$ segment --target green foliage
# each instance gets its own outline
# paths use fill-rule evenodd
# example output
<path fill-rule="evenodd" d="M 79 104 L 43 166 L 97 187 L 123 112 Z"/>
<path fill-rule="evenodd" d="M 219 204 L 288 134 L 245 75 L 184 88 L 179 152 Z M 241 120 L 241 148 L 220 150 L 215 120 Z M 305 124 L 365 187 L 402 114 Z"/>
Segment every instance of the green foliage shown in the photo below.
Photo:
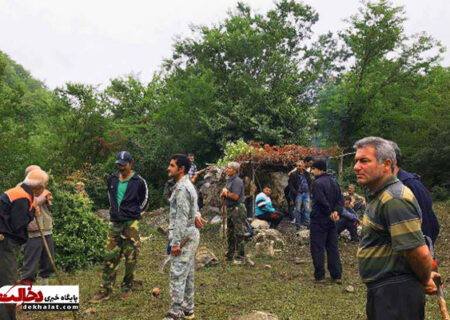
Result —
<path fill-rule="evenodd" d="M 449 189 L 441 186 L 435 185 L 431 190 L 431 194 L 434 201 L 444 201 L 450 199 L 450 193 Z"/>
<path fill-rule="evenodd" d="M 409 94 L 413 94 L 417 81 L 435 65 L 439 58 L 439 53 L 442 49 L 440 43 L 424 33 L 410 38 L 404 34 L 403 23 L 406 19 L 402 7 L 393 7 L 388 1 L 381 1 L 377 3 L 366 2 L 358 14 L 353 16 L 349 20 L 350 26 L 340 33 L 340 39 L 345 43 L 348 54 L 354 59 L 348 71 L 338 77 L 336 82 L 330 83 L 320 95 L 318 113 L 320 127 L 327 136 L 330 142 L 335 142 L 348 149 L 359 138 L 369 135 L 380 135 L 392 139 L 399 130 L 399 123 L 409 122 L 412 106 Z"/>
<path fill-rule="evenodd" d="M 255 13 L 245 4 L 239 3 L 235 11 L 229 13 L 227 18 L 213 27 L 197 26 L 192 29 L 195 36 L 177 41 L 172 59 L 166 60 L 165 67 L 168 74 L 166 80 L 168 84 L 165 96 L 170 100 L 162 101 L 161 109 L 157 113 L 173 123 L 173 127 L 180 128 L 182 133 L 191 132 L 197 141 L 201 141 L 200 150 L 204 153 L 214 152 L 217 160 L 217 151 L 229 141 L 238 139 L 263 141 L 269 144 L 304 143 L 308 141 L 311 122 L 310 111 L 310 96 L 318 78 L 317 65 L 312 62 L 318 59 L 319 51 L 308 48 L 307 42 L 312 35 L 311 28 L 319 16 L 310 6 L 292 1 L 282 0 L 276 4 L 276 8 L 263 15 Z M 180 140 L 187 145 L 191 145 L 191 136 L 186 137 L 180 136 Z"/>
<path fill-rule="evenodd" d="M 53 185 L 54 206 L 52 214 L 54 221 L 54 225 L 53 234 L 55 246 L 55 259 L 60 268 L 67 270 L 74 270 L 88 267 L 103 260 L 104 249 L 107 230 L 107 225 L 94 214 L 92 208 L 92 201 L 79 194 L 65 190 L 59 185 Z"/>
<path fill-rule="evenodd" d="M 235 160 L 240 156 L 244 155 L 248 155 L 251 156 L 254 152 L 254 147 L 248 145 L 243 139 L 239 139 L 236 143 L 232 142 L 227 142 L 227 143 L 224 150 L 224 155 L 217 163 L 219 167 L 223 167 L 227 166 L 228 163 Z"/>

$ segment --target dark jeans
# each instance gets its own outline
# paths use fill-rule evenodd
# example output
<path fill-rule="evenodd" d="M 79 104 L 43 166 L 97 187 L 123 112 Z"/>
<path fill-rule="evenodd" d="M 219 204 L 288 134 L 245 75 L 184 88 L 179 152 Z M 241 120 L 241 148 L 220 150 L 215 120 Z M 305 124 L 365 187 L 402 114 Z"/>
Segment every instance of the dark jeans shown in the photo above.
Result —
<path fill-rule="evenodd" d="M 397 280 L 394 276 L 388 280 L 388 283 L 380 286 L 376 285 L 372 287 L 369 286 L 367 292 L 367 298 L 366 311 L 368 320 L 401 320 L 405 319 L 412 320 L 424 320 L 425 298 L 424 289 L 418 280 L 414 279 L 404 280 Z"/>
<path fill-rule="evenodd" d="M 327 253 L 327 264 L 330 274 L 333 279 L 341 279 L 342 267 L 339 254 L 337 232 L 335 223 L 331 222 L 329 223 L 311 223 L 310 228 L 310 248 L 315 271 L 314 273 L 315 279 L 320 280 L 325 278 L 325 270 L 324 266 L 325 260 L 325 249 Z"/>
<path fill-rule="evenodd" d="M 253 196 L 246 198 L 244 203 L 245 205 L 247 216 L 247 218 L 252 218 L 253 216 Z"/>
<path fill-rule="evenodd" d="M 13 240 L 7 237 L 2 241 L 0 241 L 0 287 L 7 285 L 12 285 L 16 284 L 17 264 L 17 259 L 20 247 L 20 244 Z M 11 310 L 7 307 L 15 308 L 15 304 L 0 304 L 0 320 L 11 320 L 16 319 L 16 310 Z"/>
<path fill-rule="evenodd" d="M 35 237 L 33 238 L 29 238 L 24 246 L 24 254 L 23 263 L 21 271 L 21 280 L 29 280 L 35 282 L 39 268 L 39 276 L 42 278 L 49 278 L 54 271 L 43 242 L 41 237 Z M 46 235 L 45 238 L 53 259 L 54 256 L 54 245 L 52 235 Z"/>
<path fill-rule="evenodd" d="M 279 218 L 275 218 L 272 214 L 273 213 L 266 213 L 256 216 L 256 218 L 262 220 L 266 221 L 270 223 L 270 228 L 276 228 L 280 223 L 282 219 L 282 213 L 278 212 L 274 212 L 278 217 Z"/>
<path fill-rule="evenodd" d="M 337 224 L 337 233 L 338 235 L 343 231 L 346 229 L 350 232 L 351 240 L 354 241 L 358 241 L 358 238 L 357 229 L 355 225 L 355 222 L 344 217 L 341 217 Z"/>

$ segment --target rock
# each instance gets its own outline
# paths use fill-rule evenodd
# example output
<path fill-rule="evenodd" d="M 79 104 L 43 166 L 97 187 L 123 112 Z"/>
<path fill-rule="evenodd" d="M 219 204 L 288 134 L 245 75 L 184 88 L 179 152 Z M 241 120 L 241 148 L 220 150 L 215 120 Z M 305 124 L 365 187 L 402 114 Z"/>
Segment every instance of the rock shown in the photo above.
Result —
<path fill-rule="evenodd" d="M 255 247 L 256 252 L 256 256 L 267 256 L 274 257 L 276 253 L 281 252 L 285 247 L 285 243 L 280 232 L 274 229 L 268 229 L 266 230 L 259 230 L 255 236 L 253 237 L 253 241 L 256 242 Z"/>
<path fill-rule="evenodd" d="M 210 264 L 217 264 L 219 261 L 217 257 L 209 250 L 205 247 L 202 247 L 198 249 L 198 250 L 195 257 L 195 270 L 196 270 Z"/>
<path fill-rule="evenodd" d="M 256 252 L 255 255 L 258 257 L 263 256 L 267 256 L 274 257 L 275 253 L 274 248 L 274 241 L 272 240 L 266 240 L 268 241 L 259 242 L 255 244 L 255 248 Z"/>
<path fill-rule="evenodd" d="M 283 239 L 282 235 L 278 230 L 272 229 L 268 229 L 266 230 L 259 230 L 255 236 L 253 238 L 254 241 L 258 243 L 258 242 L 262 242 L 270 240 L 274 241 L 275 247 L 275 248 L 282 249 L 285 247 L 285 243 Z"/>
<path fill-rule="evenodd" d="M 306 262 L 307 261 L 300 259 L 302 258 L 296 257 L 294 259 L 294 263 L 297 264 L 302 264 Z"/>
<path fill-rule="evenodd" d="M 222 202 L 219 196 L 221 191 L 225 185 L 225 176 L 222 170 L 215 165 L 210 165 L 206 170 L 204 177 L 205 183 L 202 184 L 199 189 L 202 195 L 203 199 L 203 208 L 201 209 L 201 213 L 204 217 L 219 214 L 220 216 L 221 212 Z"/>
<path fill-rule="evenodd" d="M 346 287 L 345 291 L 349 293 L 354 293 L 355 291 L 354 287 L 350 285 Z"/>
<path fill-rule="evenodd" d="M 268 182 L 271 186 L 272 191 L 271 198 L 273 205 L 278 211 L 287 212 L 287 203 L 285 198 L 284 189 L 288 184 L 289 176 L 284 172 L 270 172 L 268 176 L 270 177 Z"/>
<path fill-rule="evenodd" d="M 255 229 L 260 229 L 265 230 L 269 229 L 270 226 L 268 222 L 263 220 L 256 219 L 252 221 L 251 226 Z"/>
<path fill-rule="evenodd" d="M 160 232 L 165 232 L 165 231 L 168 227 L 169 214 L 168 209 L 164 208 L 160 208 L 152 211 L 144 212 L 142 215 L 141 223 L 156 228 L 158 228 L 158 226 L 162 226 Z M 167 224 L 167 228 L 163 225 Z"/>
<path fill-rule="evenodd" d="M 346 229 L 342 231 L 339 235 L 341 237 L 345 239 L 350 240 L 350 232 Z"/>
<path fill-rule="evenodd" d="M 301 245 L 302 244 L 308 244 L 310 240 L 310 231 L 306 229 L 304 230 L 300 230 L 300 231 L 296 233 L 298 239 Z"/>
<path fill-rule="evenodd" d="M 267 264 L 265 266 L 264 264 L 264 269 L 272 269 L 272 266 Z"/>
<path fill-rule="evenodd" d="M 95 214 L 97 216 L 101 219 L 106 222 L 108 222 L 110 221 L 110 217 L 109 210 L 105 209 L 100 209 L 96 211 Z"/>
<path fill-rule="evenodd" d="M 163 223 L 157 227 L 157 231 L 160 233 L 164 235 L 168 235 L 168 230 L 169 224 L 167 223 Z"/>
<path fill-rule="evenodd" d="M 238 316 L 230 317 L 229 320 L 279 320 L 279 318 L 272 314 L 265 312 L 257 311 L 253 311 L 253 312 L 247 315 L 242 316 Z"/>

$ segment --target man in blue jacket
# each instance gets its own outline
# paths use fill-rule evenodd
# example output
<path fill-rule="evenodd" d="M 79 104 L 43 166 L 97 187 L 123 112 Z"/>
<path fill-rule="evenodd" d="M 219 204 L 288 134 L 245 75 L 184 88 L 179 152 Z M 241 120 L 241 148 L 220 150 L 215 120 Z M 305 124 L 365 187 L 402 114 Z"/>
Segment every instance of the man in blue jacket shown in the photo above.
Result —
<path fill-rule="evenodd" d="M 271 202 L 270 196 L 272 193 L 272 189 L 266 186 L 261 193 L 258 194 L 255 201 L 255 214 L 256 218 L 262 220 L 266 221 L 270 223 L 270 228 L 277 228 L 282 219 L 282 214 L 275 209 L 272 205 L 272 200 Z"/>
<path fill-rule="evenodd" d="M 432 208 L 432 199 L 430 193 L 422 183 L 420 176 L 414 173 L 410 173 L 402 169 L 401 170 L 402 158 L 401 150 L 395 142 L 391 141 L 396 154 L 396 161 L 394 171 L 400 181 L 412 191 L 419 204 L 422 214 L 422 224 L 421 226 L 423 234 L 431 239 L 434 245 L 439 233 L 439 225 L 438 220 Z"/>
<path fill-rule="evenodd" d="M 125 300 L 129 294 L 132 288 L 137 260 L 138 249 L 140 242 L 139 226 L 138 222 L 148 203 L 148 191 L 146 181 L 140 176 L 131 170 L 133 163 L 130 153 L 126 151 L 120 151 L 116 158 L 116 164 L 119 174 L 115 174 L 110 177 L 107 182 L 110 205 L 110 221 L 107 240 L 105 262 L 103 272 L 103 280 L 102 289 L 89 302 L 96 303 L 109 299 L 112 292 L 112 286 L 116 277 L 118 266 L 123 255 L 125 258 L 125 274 L 121 286 L 122 290 L 121 299 Z"/>
<path fill-rule="evenodd" d="M 325 256 L 324 252 L 327 251 L 328 269 L 332 278 L 337 284 L 341 284 L 342 266 L 340 260 L 338 248 L 338 240 L 336 224 L 343 210 L 344 201 L 338 183 L 330 176 L 326 173 L 327 169 L 326 161 L 318 160 L 312 164 L 312 172 L 315 177 L 315 180 L 312 185 L 312 206 L 310 230 L 310 248 L 315 271 L 314 275 L 316 283 L 323 283 L 325 278 L 325 273 L 324 264 Z"/>

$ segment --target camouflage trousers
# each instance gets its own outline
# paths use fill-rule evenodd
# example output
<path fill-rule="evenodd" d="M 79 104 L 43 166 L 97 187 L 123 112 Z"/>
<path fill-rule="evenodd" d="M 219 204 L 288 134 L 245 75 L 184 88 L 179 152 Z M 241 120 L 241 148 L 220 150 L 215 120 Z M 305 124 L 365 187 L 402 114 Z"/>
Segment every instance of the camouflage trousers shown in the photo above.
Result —
<path fill-rule="evenodd" d="M 103 283 L 102 287 L 106 290 L 111 291 L 116 278 L 118 268 L 122 257 L 125 257 L 125 274 L 121 286 L 122 290 L 128 290 L 132 288 L 137 261 L 137 257 L 140 245 L 139 224 L 138 220 L 130 220 L 132 221 L 118 222 L 110 222 L 108 230 L 106 249 L 105 262 L 103 272 Z"/>
<path fill-rule="evenodd" d="M 245 236 L 244 238 L 245 230 L 246 210 L 245 205 L 241 203 L 237 207 L 227 208 L 227 232 L 228 250 L 226 254 L 227 259 L 230 260 L 234 258 L 235 251 L 238 251 L 238 257 L 245 257 Z"/>
<path fill-rule="evenodd" d="M 200 238 L 199 235 L 199 231 L 195 229 L 190 241 L 183 247 L 180 255 L 172 258 L 170 272 L 170 287 L 171 305 L 169 313 L 178 316 L 184 311 L 191 312 L 194 308 L 194 281 L 195 261 L 195 257 L 199 243 Z"/>

